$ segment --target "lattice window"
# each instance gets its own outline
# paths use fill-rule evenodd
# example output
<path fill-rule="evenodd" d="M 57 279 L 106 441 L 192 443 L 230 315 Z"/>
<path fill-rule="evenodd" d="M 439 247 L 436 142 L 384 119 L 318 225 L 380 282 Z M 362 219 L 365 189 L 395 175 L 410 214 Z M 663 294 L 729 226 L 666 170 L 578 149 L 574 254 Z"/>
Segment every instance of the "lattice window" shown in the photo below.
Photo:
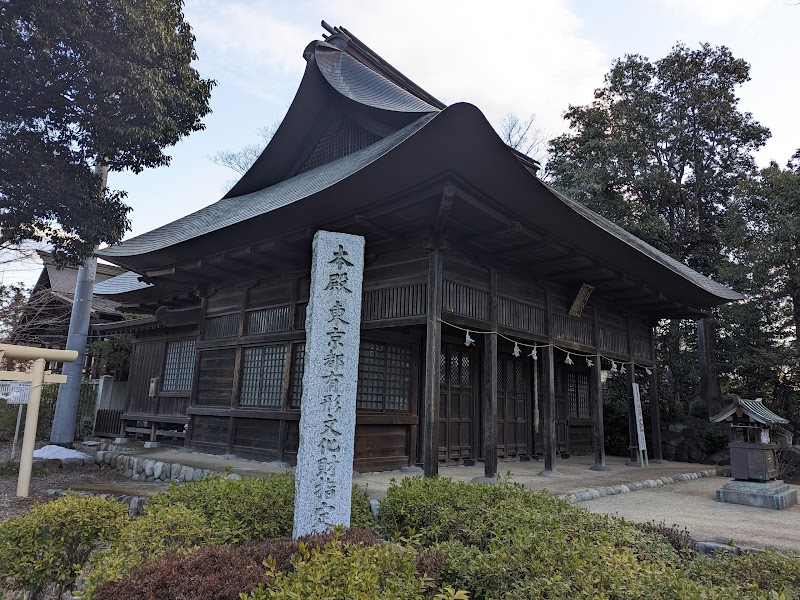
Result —
<path fill-rule="evenodd" d="M 581 373 L 567 372 L 567 396 L 569 417 L 575 419 L 587 419 L 591 418 L 589 379 L 588 374 Z"/>
<path fill-rule="evenodd" d="M 164 373 L 162 391 L 189 391 L 192 387 L 196 350 L 195 340 L 180 340 L 166 342 Z"/>
<path fill-rule="evenodd" d="M 383 404 L 385 381 L 386 357 L 385 344 L 362 341 L 360 347 L 358 384 L 357 407 L 374 410 L 381 409 Z"/>
<path fill-rule="evenodd" d="M 214 317 L 206 318 L 205 335 L 205 339 L 215 339 L 236 336 L 238 333 L 239 313 L 236 313 Z"/>
<path fill-rule="evenodd" d="M 282 306 L 250 311 L 247 313 L 246 324 L 246 333 L 250 335 L 281 331 L 285 331 L 289 329 L 289 306 Z"/>
<path fill-rule="evenodd" d="M 411 391 L 411 349 L 407 346 L 362 341 L 360 345 L 357 408 L 373 410 L 409 411 Z"/>
<path fill-rule="evenodd" d="M 242 379 L 240 401 L 240 406 L 265 406 L 280 407 L 283 398 L 286 351 L 286 345 L 271 345 L 266 346 L 247 348 L 243 349 Z"/>
<path fill-rule="evenodd" d="M 409 410 L 411 387 L 411 349 L 405 346 L 388 345 L 387 350 L 387 360 L 385 406 L 385 410 Z"/>
<path fill-rule="evenodd" d="M 299 174 L 348 155 L 379 141 L 380 137 L 358 125 L 346 116 L 343 120 L 335 120 L 330 123 L 321 137 L 317 145 L 297 172 Z"/>
<path fill-rule="evenodd" d="M 469 387 L 471 384 L 471 374 L 470 355 L 469 351 L 465 351 L 454 349 L 450 354 L 450 367 L 449 378 L 451 386 L 458 386 Z"/>
<path fill-rule="evenodd" d="M 305 343 L 301 342 L 293 345 L 292 368 L 291 399 L 291 408 L 300 408 L 302 397 L 302 390 L 305 356 Z"/>

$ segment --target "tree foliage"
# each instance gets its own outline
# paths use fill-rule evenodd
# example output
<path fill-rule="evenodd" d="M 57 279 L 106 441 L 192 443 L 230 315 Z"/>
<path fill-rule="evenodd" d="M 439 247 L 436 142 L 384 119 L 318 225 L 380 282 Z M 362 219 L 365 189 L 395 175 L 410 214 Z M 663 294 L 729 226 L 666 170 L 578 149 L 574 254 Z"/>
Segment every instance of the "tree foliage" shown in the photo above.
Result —
<path fill-rule="evenodd" d="M 754 166 L 752 152 L 764 144 L 770 132 L 738 107 L 737 88 L 749 80 L 749 65 L 723 46 L 715 48 L 703 43 L 696 51 L 678 43 L 665 58 L 653 62 L 639 55 L 629 55 L 614 62 L 602 88 L 596 89 L 594 102 L 586 106 L 570 106 L 565 115 L 572 131 L 551 141 L 548 177 L 573 197 L 630 230 L 662 250 L 706 274 L 716 274 L 720 253 L 719 231 L 721 216 L 735 189 Z"/>
<path fill-rule="evenodd" d="M 106 191 L 94 167 L 102 165 L 113 171 L 128 169 L 137 173 L 146 168 L 167 165 L 171 159 L 163 150 L 191 132 L 203 129 L 201 118 L 210 112 L 209 99 L 214 81 L 202 79 L 190 63 L 197 58 L 192 31 L 183 14 L 181 0 L 0 0 L 0 133 L 0 222 L 2 241 L 16 243 L 26 240 L 49 240 L 59 261 L 80 262 L 100 243 L 117 243 L 129 226 L 123 191 Z"/>
<path fill-rule="evenodd" d="M 733 56 L 728 48 L 703 44 L 695 50 L 677 43 L 666 57 L 653 61 L 633 53 L 615 61 L 590 105 L 570 106 L 565 115 L 572 130 L 552 140 L 546 174 L 558 188 L 677 259 L 704 274 L 730 283 L 735 289 L 756 291 L 748 265 L 731 262 L 742 241 L 732 234 L 730 214 L 734 193 L 749 179 L 755 167 L 753 153 L 766 142 L 770 132 L 738 107 L 737 89 L 749 80 L 749 64 Z M 680 415 L 697 392 L 697 367 L 694 323 L 673 321 L 658 328 L 657 348 L 668 412 Z M 758 301 L 748 307 L 724 308 L 720 332 L 729 339 L 723 342 L 724 374 L 731 377 L 743 367 L 730 340 L 754 327 L 762 328 L 764 315 L 769 315 L 768 299 L 758 295 Z M 766 335 L 750 339 L 766 357 L 776 337 Z M 763 364 L 757 379 L 764 381 Z"/>
<path fill-rule="evenodd" d="M 722 336 L 721 359 L 729 376 L 727 388 L 745 397 L 764 397 L 780 413 L 800 421 L 800 344 L 797 339 L 800 328 L 800 150 L 783 169 L 774 162 L 756 173 L 739 187 L 728 215 L 725 231 L 726 245 L 733 259 L 726 268 L 727 276 L 746 297 L 746 301 L 721 308 L 722 321 L 726 329 Z"/>

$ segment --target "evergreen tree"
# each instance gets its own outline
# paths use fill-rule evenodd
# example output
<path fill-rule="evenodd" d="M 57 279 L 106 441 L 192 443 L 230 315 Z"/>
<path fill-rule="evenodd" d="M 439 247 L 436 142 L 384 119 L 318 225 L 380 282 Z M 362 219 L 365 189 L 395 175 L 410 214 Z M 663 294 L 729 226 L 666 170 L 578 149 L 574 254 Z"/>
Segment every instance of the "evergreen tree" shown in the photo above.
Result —
<path fill-rule="evenodd" d="M 77 264 L 90 255 L 98 244 L 118 242 L 129 226 L 123 192 L 105 191 L 96 167 L 106 165 L 112 172 L 130 168 L 133 172 L 168 164 L 171 158 L 162 151 L 190 133 L 204 128 L 201 118 L 210 112 L 209 101 L 213 81 L 202 79 L 190 63 L 197 58 L 191 28 L 184 19 L 181 0 L 0 0 L 0 127 L 0 245 L 31 240 L 49 240 L 59 261 Z"/>
<path fill-rule="evenodd" d="M 720 266 L 727 260 L 720 231 L 735 188 L 748 178 L 754 167 L 753 152 L 764 144 L 770 132 L 738 107 L 737 88 L 749 80 L 749 64 L 733 56 L 727 48 L 703 44 L 696 51 L 678 43 L 665 58 L 653 62 L 637 54 L 616 60 L 590 105 L 569 107 L 565 114 L 572 130 L 552 140 L 545 175 L 563 191 L 677 259 L 711 277 L 721 277 Z M 689 352 L 694 346 L 693 326 L 673 321 L 659 330 L 658 351 L 667 373 L 662 369 L 664 395 L 670 399 L 666 410 L 679 413 L 697 391 L 691 383 L 696 380 L 696 359 Z"/>

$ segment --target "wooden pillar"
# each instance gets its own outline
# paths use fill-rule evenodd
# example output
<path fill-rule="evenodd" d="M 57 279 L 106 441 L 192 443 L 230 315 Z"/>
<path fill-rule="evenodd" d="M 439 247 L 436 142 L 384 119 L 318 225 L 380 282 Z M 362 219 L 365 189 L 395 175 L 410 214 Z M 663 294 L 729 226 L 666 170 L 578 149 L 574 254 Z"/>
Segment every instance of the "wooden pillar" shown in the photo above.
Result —
<path fill-rule="evenodd" d="M 497 470 L 497 333 L 490 333 L 485 335 L 483 351 L 483 404 L 482 408 L 484 443 L 483 453 L 486 478 L 495 478 Z M 489 307 L 490 331 L 497 332 L 497 273 L 495 269 L 489 268 Z"/>
<path fill-rule="evenodd" d="M 628 409 L 629 441 L 629 460 L 626 464 L 630 466 L 640 466 L 639 455 L 636 447 L 638 447 L 638 437 L 635 412 L 635 405 L 633 395 L 633 385 L 635 382 L 635 369 L 634 364 L 630 363 L 626 365 L 626 391 L 628 398 Z"/>
<path fill-rule="evenodd" d="M 592 441 L 594 453 L 594 464 L 590 469 L 596 471 L 604 471 L 609 470 L 605 463 L 604 435 L 603 414 L 602 379 L 602 358 L 598 351 L 594 359 L 594 364 L 590 370 L 590 394 L 592 405 Z"/>
<path fill-rule="evenodd" d="M 547 476 L 557 475 L 555 468 L 557 449 L 556 426 L 556 413 L 554 367 L 554 349 L 551 345 L 542 349 L 543 370 L 542 389 L 544 400 L 542 408 L 542 435 L 545 469 L 538 475 Z"/>
<path fill-rule="evenodd" d="M 426 346 L 423 397 L 423 436 L 422 453 L 424 476 L 433 476 L 438 474 L 439 422 L 440 387 L 441 322 L 442 286 L 442 254 L 439 248 L 429 248 L 429 265 L 427 311 Z"/>
<path fill-rule="evenodd" d="M 652 443 L 653 447 L 651 451 L 652 455 L 650 462 L 657 463 L 663 462 L 660 422 L 660 398 L 658 386 L 658 375 L 655 363 L 656 359 L 655 342 L 655 328 L 651 332 L 651 355 L 653 362 L 648 380 L 648 386 L 650 405 L 651 423 Z"/>
<path fill-rule="evenodd" d="M 718 361 L 716 345 L 716 332 L 713 318 L 704 318 L 696 321 L 700 380 L 700 398 L 706 406 L 708 416 L 713 416 L 721 412 L 720 389 L 718 371 Z"/>
<path fill-rule="evenodd" d="M 633 395 L 633 385 L 635 382 L 635 369 L 632 346 L 633 335 L 630 317 L 627 320 L 627 345 L 629 360 L 625 366 L 626 370 L 626 390 L 628 401 L 629 450 L 629 460 L 626 464 L 633 466 L 639 466 L 639 454 L 637 450 L 634 446 L 638 446 L 638 438 L 635 407 Z"/>
<path fill-rule="evenodd" d="M 601 471 L 610 470 L 605 463 L 603 408 L 602 383 L 602 359 L 600 343 L 600 326 L 598 318 L 598 309 L 594 306 L 593 313 L 593 334 L 595 349 L 594 363 L 590 373 L 590 396 L 592 404 L 592 439 L 595 461 L 590 470 Z"/>
<path fill-rule="evenodd" d="M 652 442 L 653 447 L 651 450 L 653 457 L 649 462 L 658 463 L 663 462 L 660 426 L 660 409 L 657 372 L 654 366 L 649 377 L 649 393 L 651 420 Z"/>

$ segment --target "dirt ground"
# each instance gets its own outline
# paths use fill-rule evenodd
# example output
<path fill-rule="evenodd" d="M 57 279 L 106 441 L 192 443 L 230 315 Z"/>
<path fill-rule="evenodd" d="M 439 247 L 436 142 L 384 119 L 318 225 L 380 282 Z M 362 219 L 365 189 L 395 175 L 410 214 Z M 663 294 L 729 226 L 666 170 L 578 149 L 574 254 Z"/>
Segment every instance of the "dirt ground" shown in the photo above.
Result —
<path fill-rule="evenodd" d="M 591 511 L 621 516 L 630 521 L 645 522 L 655 521 L 686 528 L 694 539 L 727 543 L 731 540 L 739 547 L 762 549 L 766 547 L 800 552 L 800 504 L 781 511 L 717 502 L 715 498 L 715 491 L 731 479 L 720 477 L 711 477 L 668 486 L 646 489 L 630 493 L 604 497 L 578 504 Z"/>
<path fill-rule="evenodd" d="M 95 464 L 79 468 L 50 470 L 43 475 L 31 478 L 30 493 L 28 498 L 20 498 L 16 496 L 17 482 L 17 475 L 0 477 L 0 522 L 10 517 L 23 513 L 36 503 L 48 500 L 45 492 L 49 489 L 78 489 L 100 493 L 136 494 L 147 495 L 154 492 L 152 484 L 132 486 L 132 480 L 108 469 L 101 471 Z M 0 464 L 10 460 L 11 448 L 10 443 L 0 443 Z M 77 449 L 94 457 L 95 451 L 91 448 L 82 446 Z M 47 444 L 47 442 L 39 442 L 37 448 Z M 19 446 L 15 458 L 19 461 Z"/>

